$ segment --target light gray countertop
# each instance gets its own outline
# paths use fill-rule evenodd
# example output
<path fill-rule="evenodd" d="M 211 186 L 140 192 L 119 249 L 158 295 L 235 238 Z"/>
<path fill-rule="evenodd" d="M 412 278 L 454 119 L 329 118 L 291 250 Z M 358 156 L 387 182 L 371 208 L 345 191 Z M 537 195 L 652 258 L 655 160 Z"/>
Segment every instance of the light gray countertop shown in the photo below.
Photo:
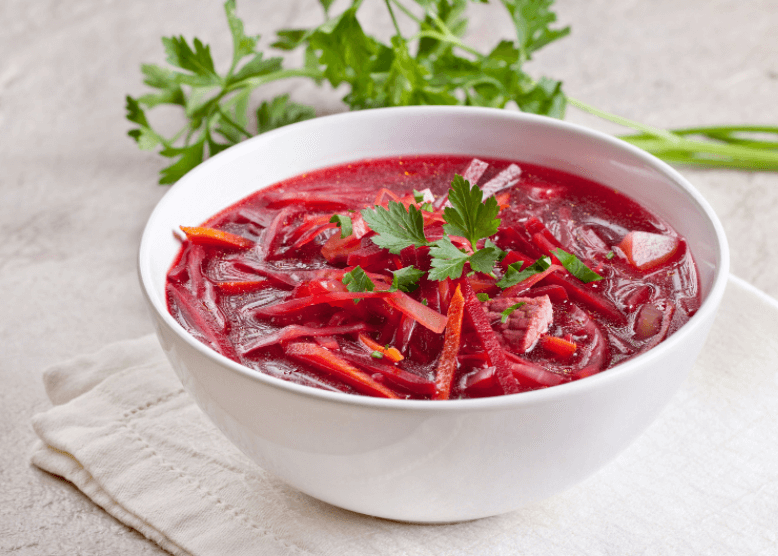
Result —
<path fill-rule="evenodd" d="M 115 521 L 68 484 L 31 467 L 28 456 L 35 439 L 29 418 L 49 407 L 40 375 L 46 366 L 119 340 L 152 332 L 136 278 L 136 250 L 145 220 L 166 189 L 155 184 L 164 161 L 155 154 L 139 151 L 125 133 L 124 95 L 145 93 L 139 69 L 141 62 L 164 62 L 160 37 L 181 34 L 211 42 L 217 62 L 229 56 L 231 46 L 220 2 L 195 1 L 5 0 L 0 8 L 0 302 L 0 385 L 0 554 L 150 554 L 163 552 L 138 534 Z M 529 68 L 564 81 L 568 95 L 643 123 L 664 127 L 733 123 L 778 123 L 778 4 L 773 0 L 723 0 L 651 1 L 561 0 L 557 8 L 562 23 L 573 25 L 573 35 L 545 49 Z M 679 169 L 704 194 L 722 220 L 732 247 L 732 272 L 778 298 L 778 173 Z M 321 14 L 314 0 L 282 3 L 246 2 L 237 6 L 249 33 L 263 33 L 268 40 L 276 28 L 316 23 Z M 474 6 L 471 32 L 476 44 L 487 46 L 510 33 L 498 6 Z M 272 90 L 291 90 L 296 101 L 316 104 L 320 114 L 342 110 L 336 92 L 290 83 Z M 385 36 L 388 22 L 381 2 L 365 1 L 365 16 Z M 570 108 L 568 120 L 611 132 L 619 129 Z"/>

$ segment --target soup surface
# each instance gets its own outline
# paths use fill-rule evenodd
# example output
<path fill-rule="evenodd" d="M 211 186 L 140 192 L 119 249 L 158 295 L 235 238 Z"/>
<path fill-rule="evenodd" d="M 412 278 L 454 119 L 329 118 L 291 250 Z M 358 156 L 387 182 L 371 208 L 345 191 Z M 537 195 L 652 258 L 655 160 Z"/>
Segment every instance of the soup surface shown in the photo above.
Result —
<path fill-rule="evenodd" d="M 578 177 L 526 163 L 453 156 L 410 156 L 362 161 L 311 172 L 261 190 L 193 228 L 184 222 L 182 248 L 167 277 L 166 291 L 169 313 L 198 340 L 241 364 L 270 375 L 312 387 L 373 396 L 420 399 L 453 399 L 502 395 L 549 387 L 598 373 L 651 348 L 681 327 L 700 306 L 698 274 L 685 241 L 663 220 L 616 191 Z"/>

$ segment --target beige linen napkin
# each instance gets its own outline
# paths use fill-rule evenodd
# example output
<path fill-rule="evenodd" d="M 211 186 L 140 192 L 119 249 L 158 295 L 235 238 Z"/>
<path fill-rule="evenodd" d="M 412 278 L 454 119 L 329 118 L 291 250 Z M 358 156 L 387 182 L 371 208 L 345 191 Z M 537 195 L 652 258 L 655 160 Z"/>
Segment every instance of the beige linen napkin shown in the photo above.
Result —
<path fill-rule="evenodd" d="M 34 417 L 33 426 L 41 440 L 31 458 L 36 466 L 70 481 L 110 514 L 174 554 L 199 556 L 243 554 L 282 555 L 345 555 L 658 554 L 776 554 L 778 534 L 778 302 L 736 278 L 731 278 L 722 306 L 704 352 L 684 386 L 647 432 L 616 460 L 584 483 L 546 501 L 506 515 L 459 524 L 424 526 L 385 521 L 340 510 L 299 493 L 253 464 L 220 434 L 185 393 L 152 336 L 111 345 L 97 353 L 48 369 L 43 380 L 54 407 Z"/>

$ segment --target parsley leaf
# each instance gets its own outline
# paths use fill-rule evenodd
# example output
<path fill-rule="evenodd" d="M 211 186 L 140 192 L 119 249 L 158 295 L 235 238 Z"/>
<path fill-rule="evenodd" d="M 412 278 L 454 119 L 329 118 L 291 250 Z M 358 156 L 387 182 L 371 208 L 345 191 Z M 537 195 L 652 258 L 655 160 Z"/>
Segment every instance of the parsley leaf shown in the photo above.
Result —
<path fill-rule="evenodd" d="M 461 276 L 464 268 L 464 264 L 468 261 L 469 256 L 453 245 L 449 237 L 445 236 L 432 244 L 430 251 L 432 268 L 429 273 L 429 279 L 441 281 L 447 278 L 456 279 Z"/>
<path fill-rule="evenodd" d="M 389 200 L 388 209 L 378 206 L 373 209 L 363 209 L 361 213 L 366 223 L 377 234 L 371 238 L 374 243 L 380 247 L 388 249 L 391 254 L 398 254 L 405 248 L 412 246 L 421 247 L 427 245 L 427 241 L 424 230 L 422 213 L 412 204 L 407 210 L 403 204 Z"/>
<path fill-rule="evenodd" d="M 595 281 L 601 280 L 604 278 L 590 269 L 581 261 L 576 256 L 565 251 L 560 248 L 551 251 L 559 260 L 564 267 L 575 277 L 585 283 L 589 283 Z"/>
<path fill-rule="evenodd" d="M 523 270 L 521 271 L 522 261 L 518 261 L 509 265 L 502 279 L 496 283 L 498 287 L 505 289 L 521 282 L 533 275 L 545 271 L 551 266 L 551 260 L 548 256 L 540 258 Z"/>
<path fill-rule="evenodd" d="M 336 223 L 340 227 L 341 231 L 341 239 L 345 238 L 353 233 L 353 225 L 352 220 L 350 217 L 338 214 L 334 214 L 329 221 L 331 223 Z"/>
<path fill-rule="evenodd" d="M 496 217 L 499 211 L 499 207 L 495 198 L 491 196 L 484 201 L 481 189 L 477 186 L 471 187 L 469 181 L 457 174 L 452 181 L 449 196 L 451 207 L 446 207 L 444 211 L 444 217 L 447 223 L 443 227 L 446 234 L 465 237 L 469 242 L 473 251 L 477 249 L 476 245 L 478 240 L 492 236 L 497 232 L 500 222 Z"/>
<path fill-rule="evenodd" d="M 311 119 L 315 117 L 315 110 L 309 106 L 291 102 L 289 94 L 284 94 L 274 98 L 271 102 L 263 101 L 257 111 L 257 123 L 258 133 L 263 133 L 289 124 Z"/>
<path fill-rule="evenodd" d="M 297 76 L 320 78 L 320 70 L 306 66 L 298 70 L 284 70 L 281 57 L 268 58 L 256 50 L 259 37 L 245 34 L 243 22 L 235 14 L 235 0 L 226 0 L 224 8 L 233 43 L 233 53 L 230 66 L 223 75 L 217 70 L 209 46 L 196 38 L 189 42 L 182 36 L 164 37 L 162 41 L 170 69 L 147 63 L 141 66 L 145 84 L 156 91 L 136 98 L 127 96 L 126 117 L 135 126 L 128 133 L 142 149 L 160 148 L 160 154 L 175 161 L 161 171 L 160 184 L 171 184 L 208 157 L 255 134 L 249 128 L 249 95 L 257 86 L 277 80 Z M 281 95 L 262 104 L 257 112 L 258 123 L 257 131 L 261 132 L 315 116 L 313 109 L 289 102 L 288 95 Z M 161 105 L 172 105 L 184 109 L 187 121 L 181 129 L 169 138 L 155 131 L 149 123 L 144 111 Z"/>
<path fill-rule="evenodd" d="M 349 272 L 345 273 L 342 279 L 342 283 L 346 285 L 348 292 L 372 292 L 375 287 L 374 283 L 360 266 L 357 266 Z M 358 303 L 361 299 L 354 299 L 354 303 Z"/>
<path fill-rule="evenodd" d="M 487 274 L 491 274 L 500 255 L 500 251 L 498 248 L 490 247 L 484 247 L 471 255 L 469 259 L 470 265 L 473 270 Z"/>
<path fill-rule="evenodd" d="M 408 293 L 415 291 L 418 287 L 418 281 L 425 273 L 424 271 L 417 269 L 411 265 L 392 272 L 394 274 L 390 291 L 402 291 Z"/>

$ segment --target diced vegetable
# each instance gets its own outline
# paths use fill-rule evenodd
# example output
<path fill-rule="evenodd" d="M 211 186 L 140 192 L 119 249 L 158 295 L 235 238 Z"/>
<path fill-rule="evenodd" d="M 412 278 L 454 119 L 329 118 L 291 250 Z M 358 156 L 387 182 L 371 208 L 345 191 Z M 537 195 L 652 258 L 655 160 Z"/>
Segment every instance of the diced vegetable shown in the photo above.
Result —
<path fill-rule="evenodd" d="M 679 248 L 680 241 L 677 237 L 639 231 L 632 231 L 627 234 L 618 246 L 633 266 L 641 270 L 649 270 L 662 264 L 671 258 Z"/>

